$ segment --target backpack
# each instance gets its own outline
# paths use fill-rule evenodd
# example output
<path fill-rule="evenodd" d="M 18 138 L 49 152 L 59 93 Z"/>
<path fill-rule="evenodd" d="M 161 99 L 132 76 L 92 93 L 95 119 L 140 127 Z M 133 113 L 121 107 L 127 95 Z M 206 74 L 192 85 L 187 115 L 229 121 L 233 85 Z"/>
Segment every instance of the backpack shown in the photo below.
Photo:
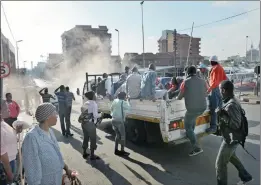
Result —
<path fill-rule="evenodd" d="M 107 79 L 103 79 L 102 81 L 98 83 L 97 87 L 96 91 L 97 89 L 97 94 L 99 95 L 106 96 L 106 92 L 105 83 Z"/>
<path fill-rule="evenodd" d="M 249 133 L 248 128 L 248 121 L 245 114 L 245 110 L 241 107 L 241 126 L 240 130 L 242 135 L 242 141 L 240 143 L 244 149 L 246 138 L 247 137 Z"/>

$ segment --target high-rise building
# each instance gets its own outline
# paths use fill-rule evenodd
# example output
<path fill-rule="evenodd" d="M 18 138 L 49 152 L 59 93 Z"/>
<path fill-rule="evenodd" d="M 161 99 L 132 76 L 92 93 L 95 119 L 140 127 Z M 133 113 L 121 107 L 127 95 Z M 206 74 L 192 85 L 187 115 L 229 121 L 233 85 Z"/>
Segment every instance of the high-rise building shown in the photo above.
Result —
<path fill-rule="evenodd" d="M 159 53 L 161 53 L 174 52 L 173 47 L 174 38 L 173 34 L 173 30 L 164 30 L 163 32 L 162 30 L 162 35 L 158 41 L 158 49 Z M 186 34 L 181 34 L 177 33 L 176 36 L 177 47 L 176 56 L 179 57 L 187 57 L 188 55 L 189 44 L 190 40 L 190 36 Z M 200 56 L 200 46 L 201 38 L 198 38 L 192 37 L 190 51 L 190 57 L 194 57 L 196 58 Z"/>
<path fill-rule="evenodd" d="M 16 72 L 16 65 L 15 52 L 15 48 L 9 40 L 9 39 L 5 37 L 2 33 L 1 31 L 1 42 L 2 48 L 1 52 L 3 52 L 1 56 L 1 62 L 5 62 L 9 64 L 10 66 L 11 71 L 9 72 L 14 73 Z"/>
<path fill-rule="evenodd" d="M 86 57 L 96 55 L 104 56 L 107 57 L 111 56 L 111 35 L 112 34 L 108 33 L 108 28 L 105 26 L 100 26 L 97 28 L 92 28 L 92 26 L 88 25 L 76 25 L 75 27 L 69 30 L 64 32 L 61 37 L 62 37 L 62 46 L 64 58 L 65 60 L 69 60 L 73 63 L 81 62 L 85 56 Z"/>

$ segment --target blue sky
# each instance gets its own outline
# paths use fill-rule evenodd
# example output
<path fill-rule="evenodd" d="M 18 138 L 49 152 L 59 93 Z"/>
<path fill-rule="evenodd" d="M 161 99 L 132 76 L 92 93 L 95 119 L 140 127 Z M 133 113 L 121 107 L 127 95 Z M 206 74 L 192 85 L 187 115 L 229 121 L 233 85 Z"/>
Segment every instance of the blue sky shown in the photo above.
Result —
<path fill-rule="evenodd" d="M 123 57 L 125 52 L 142 52 L 141 15 L 141 9 L 139 1 L 107 1 L 93 2 L 89 1 L 69 2 L 56 2 L 46 1 L 42 2 L 10 1 L 2 1 L 11 27 L 16 40 L 25 40 L 19 44 L 20 48 L 20 61 L 35 61 L 35 65 L 40 59 L 40 55 L 46 55 L 49 53 L 58 53 L 62 51 L 61 42 L 61 34 L 78 24 L 87 25 L 91 25 L 96 28 L 99 25 L 106 25 L 112 35 L 112 50 L 113 54 L 117 54 L 117 34 L 114 30 L 115 28 L 120 30 L 120 52 Z M 163 30 L 176 28 L 178 30 L 191 27 L 193 21 L 195 22 L 195 26 L 220 19 L 249 10 L 260 7 L 260 1 L 216 1 L 179 1 L 144 1 L 145 52 L 157 53 L 157 41 Z M 249 35 L 249 48 L 251 39 L 257 48 L 260 38 L 260 10 L 242 16 L 204 27 L 194 29 L 193 36 L 202 38 L 201 55 L 218 55 L 222 60 L 229 56 L 238 54 L 245 55 L 246 43 L 245 35 Z M 5 35 L 14 43 L 9 31 L 1 10 L 1 27 Z M 185 33 L 190 34 L 190 29 L 180 33 Z"/>

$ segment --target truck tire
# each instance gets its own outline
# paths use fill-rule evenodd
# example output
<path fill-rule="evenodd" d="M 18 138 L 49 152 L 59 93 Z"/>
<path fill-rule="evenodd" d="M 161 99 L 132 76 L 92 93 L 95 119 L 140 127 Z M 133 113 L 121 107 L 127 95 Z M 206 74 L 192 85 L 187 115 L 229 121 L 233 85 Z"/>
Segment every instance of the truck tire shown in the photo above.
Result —
<path fill-rule="evenodd" d="M 147 141 L 146 131 L 145 126 L 143 121 L 135 120 L 131 119 L 127 119 L 126 122 L 126 127 L 127 139 L 134 143 L 135 144 L 145 144 Z"/>

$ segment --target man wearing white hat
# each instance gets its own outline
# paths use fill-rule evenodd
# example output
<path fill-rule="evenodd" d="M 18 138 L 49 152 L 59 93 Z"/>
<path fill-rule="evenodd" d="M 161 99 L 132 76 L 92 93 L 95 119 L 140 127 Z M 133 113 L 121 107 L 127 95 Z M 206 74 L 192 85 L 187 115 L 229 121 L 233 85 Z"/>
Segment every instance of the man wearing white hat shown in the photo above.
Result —
<path fill-rule="evenodd" d="M 211 56 L 209 60 L 211 64 L 212 67 L 209 74 L 209 87 L 207 93 L 208 91 L 209 97 L 209 104 L 211 116 L 210 126 L 211 127 L 206 130 L 207 133 L 212 133 L 216 132 L 217 124 L 217 113 L 215 112 L 216 108 L 220 107 L 221 109 L 222 103 L 222 98 L 219 90 L 219 86 L 222 81 L 227 80 L 227 77 L 225 72 L 223 68 L 218 62 L 218 57 L 214 55 L 215 56 Z"/>

